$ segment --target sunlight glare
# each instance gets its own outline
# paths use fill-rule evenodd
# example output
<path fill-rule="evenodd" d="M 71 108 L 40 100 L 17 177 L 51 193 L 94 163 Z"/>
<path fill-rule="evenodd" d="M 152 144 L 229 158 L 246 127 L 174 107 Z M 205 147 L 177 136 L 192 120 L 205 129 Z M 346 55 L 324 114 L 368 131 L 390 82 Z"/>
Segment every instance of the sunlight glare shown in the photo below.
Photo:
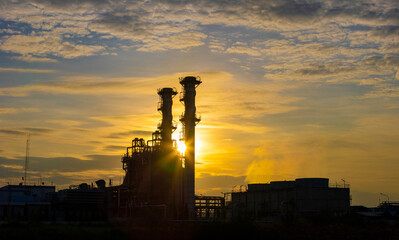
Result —
<path fill-rule="evenodd" d="M 184 155 L 186 150 L 185 142 L 181 140 L 180 139 L 180 135 L 182 131 L 182 126 L 183 125 L 179 124 L 177 125 L 177 129 L 173 132 L 172 137 L 173 140 L 176 141 L 177 151 L 182 155 Z"/>
<path fill-rule="evenodd" d="M 184 155 L 186 150 L 186 146 L 184 140 L 180 140 L 180 135 L 182 131 L 182 127 L 180 123 L 179 125 L 178 123 L 177 128 L 173 133 L 172 135 L 172 139 L 176 142 L 176 146 L 178 151 L 181 155 Z M 200 138 L 197 133 L 195 145 L 195 149 L 196 155 L 201 155 L 201 150 L 202 150 L 204 146 L 204 143 Z"/>
<path fill-rule="evenodd" d="M 180 154 L 184 155 L 185 151 L 186 151 L 186 147 L 184 141 L 177 141 L 177 149 L 179 153 L 180 151 Z"/>

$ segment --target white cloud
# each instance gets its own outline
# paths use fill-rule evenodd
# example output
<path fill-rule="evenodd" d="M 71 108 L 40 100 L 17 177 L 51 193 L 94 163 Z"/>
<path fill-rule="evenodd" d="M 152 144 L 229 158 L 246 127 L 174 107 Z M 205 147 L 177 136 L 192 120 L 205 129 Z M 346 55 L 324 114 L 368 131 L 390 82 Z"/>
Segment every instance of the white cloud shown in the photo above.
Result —
<path fill-rule="evenodd" d="M 349 30 L 342 27 L 362 24 L 375 29 L 368 36 L 394 36 L 399 22 L 395 9 L 396 3 L 392 1 L 376 2 L 372 5 L 366 4 L 362 1 L 309 1 L 300 3 L 292 0 L 277 1 L 237 1 L 227 4 L 222 1 L 201 1 L 193 3 L 182 1 L 136 1 L 132 2 L 102 1 L 50 1 L 39 0 L 35 1 L 4 2 L 3 11 L 0 15 L 5 20 L 28 23 L 42 36 L 46 32 L 53 37 L 65 34 L 87 36 L 91 31 L 116 37 L 122 39 L 130 39 L 135 41 L 129 44 L 149 52 L 154 45 L 156 51 L 163 49 L 185 49 L 186 47 L 178 48 L 173 44 L 168 43 L 168 39 L 175 40 L 189 32 L 200 32 L 201 25 L 214 24 L 228 26 L 242 26 L 263 31 L 276 30 L 281 31 L 286 36 L 294 37 L 303 42 L 314 41 L 341 43 L 347 39 Z M 62 46 L 84 50 L 83 55 L 93 54 L 99 50 L 89 46 L 74 46 L 62 39 L 56 41 Z M 254 56 L 260 56 L 259 50 L 252 48 L 236 47 L 229 48 L 228 52 L 245 53 Z M 78 54 L 59 53 L 60 57 L 71 58 L 78 56 Z M 188 45 L 197 47 L 204 38 L 200 37 L 197 42 Z M 10 51 L 17 50 L 13 47 Z"/>
<path fill-rule="evenodd" d="M 7 37 L 3 39 L 0 46 L 0 50 L 8 52 L 17 53 L 23 55 L 50 56 L 57 56 L 65 58 L 73 58 L 81 56 L 88 56 L 96 54 L 100 52 L 104 51 L 104 47 L 100 46 L 90 45 L 80 45 L 65 41 L 62 41 L 61 37 L 57 36 L 49 35 L 13 35 Z"/>

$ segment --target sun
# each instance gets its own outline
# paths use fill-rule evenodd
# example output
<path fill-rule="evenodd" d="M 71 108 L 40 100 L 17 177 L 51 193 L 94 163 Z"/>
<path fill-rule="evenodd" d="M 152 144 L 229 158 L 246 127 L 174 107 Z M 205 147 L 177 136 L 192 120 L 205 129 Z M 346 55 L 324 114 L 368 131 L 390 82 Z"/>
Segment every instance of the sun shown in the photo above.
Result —
<path fill-rule="evenodd" d="M 179 124 L 177 127 L 176 131 L 172 134 L 172 138 L 176 143 L 176 148 L 179 153 L 183 156 L 185 155 L 186 147 L 184 139 L 183 138 L 182 140 L 180 135 L 182 131 L 182 126 Z M 196 155 L 200 155 L 201 151 L 202 150 L 204 146 L 204 142 L 200 140 L 198 136 L 196 136 L 195 149 Z"/>
<path fill-rule="evenodd" d="M 177 149 L 180 154 L 183 155 L 184 155 L 186 150 L 186 146 L 184 141 L 178 141 L 180 140 L 176 141 L 177 145 Z"/>
<path fill-rule="evenodd" d="M 176 143 L 176 146 L 177 150 L 180 154 L 180 155 L 184 156 L 186 150 L 186 146 L 184 141 L 181 139 L 182 125 L 178 123 L 177 128 L 174 132 L 173 131 L 172 138 Z"/>

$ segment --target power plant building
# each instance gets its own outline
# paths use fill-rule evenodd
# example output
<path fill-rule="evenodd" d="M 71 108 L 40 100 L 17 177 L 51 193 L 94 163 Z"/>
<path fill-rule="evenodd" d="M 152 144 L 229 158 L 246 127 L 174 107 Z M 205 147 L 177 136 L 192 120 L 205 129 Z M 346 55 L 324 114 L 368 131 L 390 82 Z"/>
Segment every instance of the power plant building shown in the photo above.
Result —
<path fill-rule="evenodd" d="M 263 220 L 269 216 L 289 214 L 297 215 L 327 212 L 337 214 L 348 213 L 350 205 L 349 185 L 340 188 L 329 186 L 329 179 L 323 178 L 300 178 L 293 181 L 277 181 L 259 184 L 249 184 L 246 191 L 232 192 L 230 202 L 223 197 L 213 196 L 195 196 L 195 129 L 200 120 L 196 113 L 196 88 L 202 83 L 199 77 L 188 76 L 180 79 L 182 87 L 179 99 L 184 105 L 184 110 L 179 119 L 182 125 L 182 131 L 180 139 L 172 139 L 172 133 L 178 128 L 172 114 L 173 98 L 179 93 L 173 88 L 166 88 L 158 89 L 159 101 L 157 110 L 162 114 L 162 119 L 148 141 L 141 138 L 134 138 L 121 159 L 122 167 L 125 171 L 125 176 L 122 184 L 117 186 L 107 185 L 104 180 L 95 181 L 96 186 L 85 183 L 55 192 L 55 187 L 47 186 L 9 185 L 0 189 L 0 219 L 5 219 L 20 213 L 29 216 L 29 209 L 36 209 L 46 219 L 85 220 L 101 220 L 112 217 L 181 220 L 206 219 L 239 218 Z M 177 141 L 183 141 L 185 145 L 185 152 L 178 152 Z"/>
<path fill-rule="evenodd" d="M 157 90 L 160 97 L 158 108 L 162 115 L 162 122 L 158 125 L 158 129 L 152 134 L 152 139 L 147 141 L 141 138 L 136 138 L 132 141 L 132 145 L 127 148 L 126 154 L 122 157 L 123 169 L 127 172 L 122 187 L 127 188 L 128 202 L 131 207 L 132 215 L 145 215 L 149 212 L 153 215 L 166 218 L 177 219 L 193 219 L 195 216 L 195 174 L 194 170 L 195 166 L 195 127 L 200 120 L 196 114 L 195 98 L 196 94 L 196 88 L 201 82 L 198 78 L 189 76 L 179 80 L 183 88 L 180 100 L 185 106 L 185 111 L 181 116 L 180 120 L 183 126 L 183 130 L 182 139 L 185 143 L 186 149 L 184 153 L 179 153 L 177 149 L 177 145 L 176 141 L 172 139 L 172 133 L 176 129 L 176 125 L 173 120 L 172 108 L 173 102 L 173 98 L 178 92 L 172 88 L 164 88 Z"/>
<path fill-rule="evenodd" d="M 50 200 L 50 195 L 55 193 L 55 186 L 28 186 L 20 184 L 21 185 L 8 185 L 0 188 L 0 220 L 4 220 L 8 217 L 28 218 L 39 213 L 44 213 L 48 217 L 50 214 L 52 208 Z"/>
<path fill-rule="evenodd" d="M 329 179 L 325 178 L 300 178 L 293 181 L 273 181 L 269 183 L 249 184 L 246 191 L 234 192 L 231 193 L 231 201 L 228 205 L 228 217 L 233 218 L 257 219 L 260 220 L 273 216 L 289 215 L 300 216 L 308 216 L 324 214 L 328 214 L 339 215 L 348 213 L 350 208 L 350 198 L 349 185 L 341 186 L 329 186 Z"/>

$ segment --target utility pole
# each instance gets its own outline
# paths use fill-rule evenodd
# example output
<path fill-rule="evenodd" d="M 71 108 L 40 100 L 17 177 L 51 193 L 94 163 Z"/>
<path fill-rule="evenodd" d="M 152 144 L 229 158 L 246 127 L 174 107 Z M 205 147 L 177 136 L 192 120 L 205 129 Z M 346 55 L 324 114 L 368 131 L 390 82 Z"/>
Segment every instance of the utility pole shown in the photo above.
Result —
<path fill-rule="evenodd" d="M 29 160 L 29 156 L 30 144 L 30 135 L 29 133 L 27 134 L 26 149 L 25 166 L 24 180 L 24 184 L 26 187 L 27 177 L 27 172 Z"/>

